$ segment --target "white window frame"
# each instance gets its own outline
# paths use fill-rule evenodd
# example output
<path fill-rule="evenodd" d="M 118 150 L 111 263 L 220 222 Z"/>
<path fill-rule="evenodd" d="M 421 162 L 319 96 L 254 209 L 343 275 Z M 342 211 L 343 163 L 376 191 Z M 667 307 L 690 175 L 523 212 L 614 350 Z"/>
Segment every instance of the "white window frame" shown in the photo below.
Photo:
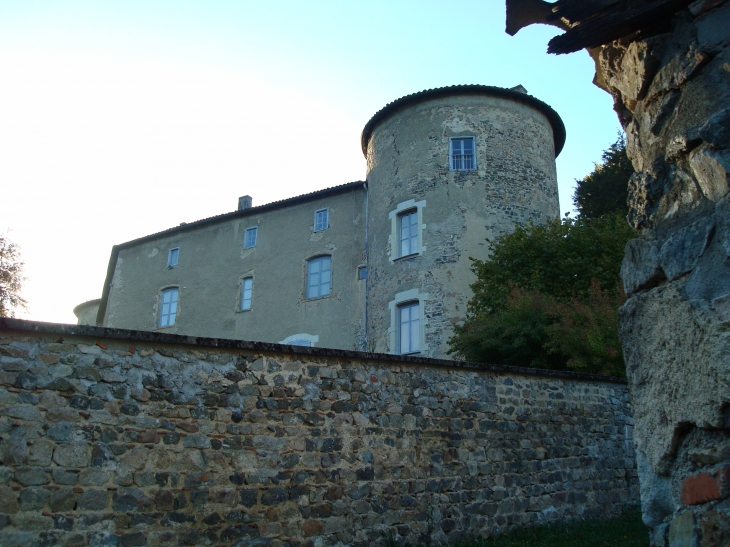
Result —
<path fill-rule="evenodd" d="M 420 343 L 421 339 L 420 328 L 420 313 L 421 303 L 418 301 L 410 301 L 398 305 L 396 309 L 397 335 L 397 353 L 403 355 L 420 353 Z M 409 318 L 404 321 L 404 316 L 407 310 Z M 407 339 L 404 341 L 404 334 Z M 414 330 L 416 331 L 414 337 Z"/>
<path fill-rule="evenodd" d="M 248 276 L 241 278 L 241 297 L 239 301 L 239 311 L 247 311 L 251 310 L 252 306 L 253 292 L 253 276 Z M 249 292 L 248 299 L 246 298 L 247 282 L 249 286 L 248 290 Z M 245 305 L 247 300 L 247 306 Z"/>
<path fill-rule="evenodd" d="M 244 249 L 255 248 L 257 243 L 258 226 L 254 226 L 245 228 L 243 247 Z M 252 243 L 249 239 L 249 234 L 251 233 L 254 235 L 252 237 L 253 241 Z"/>
<path fill-rule="evenodd" d="M 157 323 L 157 328 L 167 328 L 175 326 L 177 316 L 179 312 L 179 287 L 174 286 L 162 289 L 159 294 L 159 308 Z M 165 303 L 165 301 L 166 295 L 170 295 L 171 298 Z M 174 294 L 174 301 L 172 298 Z"/>
<path fill-rule="evenodd" d="M 463 136 L 455 136 L 449 138 L 449 166 L 451 171 L 473 171 L 477 169 L 477 163 L 476 140 L 474 136 L 465 135 Z M 454 155 L 454 141 L 463 141 L 465 140 L 471 140 L 473 153 L 472 164 L 470 168 L 457 168 Z"/>
<path fill-rule="evenodd" d="M 390 262 L 392 263 L 398 260 L 410 258 L 424 254 L 427 249 L 423 242 L 423 237 L 426 226 L 423 222 L 423 210 L 427 204 L 426 200 L 418 201 L 411 199 L 397 205 L 395 210 L 389 212 L 389 218 L 391 222 L 391 235 L 389 236 L 390 252 Z M 410 254 L 403 256 L 400 255 L 400 225 L 401 215 L 402 215 L 414 209 L 417 215 L 416 233 L 417 239 L 417 248 Z"/>
<path fill-rule="evenodd" d="M 425 316 L 425 307 L 429 297 L 428 293 L 419 293 L 419 289 L 411 289 L 396 294 L 393 300 L 388 303 L 390 314 L 390 328 L 388 329 L 390 344 L 390 353 L 395 354 L 400 354 L 400 308 L 411 303 L 419 303 L 419 350 L 411 353 L 405 353 L 403 354 L 422 355 L 428 355 L 428 344 L 426 344 L 425 336 L 426 328 L 428 321 Z"/>
<path fill-rule="evenodd" d="M 410 256 L 418 253 L 418 234 L 419 230 L 418 217 L 418 210 L 414 208 L 404 211 L 397 215 L 397 236 L 398 256 L 400 258 Z M 404 219 L 408 222 L 407 226 L 408 232 L 407 237 L 404 241 L 403 235 L 404 227 Z"/>
<path fill-rule="evenodd" d="M 168 254 L 167 264 L 167 268 L 171 268 L 177 266 L 179 263 L 179 258 L 180 246 L 169 249 Z"/>
<path fill-rule="evenodd" d="M 279 341 L 280 344 L 295 345 L 309 347 L 314 347 L 315 344 L 318 343 L 319 337 L 318 335 L 313 335 L 306 333 L 298 333 L 288 337 L 283 340 Z"/>
<path fill-rule="evenodd" d="M 328 229 L 329 225 L 329 208 L 325 207 L 317 210 L 316 209 L 314 213 L 313 232 L 319 232 Z M 318 214 L 324 213 L 324 222 L 318 224 Z"/>
<path fill-rule="evenodd" d="M 306 263 L 305 296 L 305 300 L 310 300 L 327 297 L 332 294 L 332 255 L 319 255 L 307 259 Z M 328 259 L 329 265 L 329 270 L 326 270 L 329 274 L 328 290 L 326 294 L 321 294 L 321 288 L 323 284 L 322 279 L 323 270 L 321 269 L 321 265 L 324 259 Z M 310 288 L 310 277 L 314 275 L 319 275 L 319 282 L 316 286 L 318 287 L 317 291 L 318 295 L 311 295 Z M 315 262 L 319 262 L 320 266 L 320 270 L 317 272 L 310 272 L 310 269 Z"/>

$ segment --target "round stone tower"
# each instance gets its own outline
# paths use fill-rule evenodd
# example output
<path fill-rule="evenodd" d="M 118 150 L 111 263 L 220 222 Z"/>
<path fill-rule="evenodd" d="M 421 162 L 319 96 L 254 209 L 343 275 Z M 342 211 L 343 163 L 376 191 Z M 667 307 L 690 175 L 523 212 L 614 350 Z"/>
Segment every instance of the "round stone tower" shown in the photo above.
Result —
<path fill-rule="evenodd" d="M 474 278 L 470 258 L 488 258 L 488 241 L 513 230 L 516 224 L 541 223 L 559 216 L 555 158 L 565 142 L 565 128 L 558 114 L 548 105 L 527 94 L 523 87 L 508 89 L 477 85 L 467 85 L 427 90 L 398 99 L 375 114 L 362 130 L 362 148 L 367 160 L 368 220 L 367 338 L 369 351 L 445 357 L 454 325 L 464 320 Z"/>

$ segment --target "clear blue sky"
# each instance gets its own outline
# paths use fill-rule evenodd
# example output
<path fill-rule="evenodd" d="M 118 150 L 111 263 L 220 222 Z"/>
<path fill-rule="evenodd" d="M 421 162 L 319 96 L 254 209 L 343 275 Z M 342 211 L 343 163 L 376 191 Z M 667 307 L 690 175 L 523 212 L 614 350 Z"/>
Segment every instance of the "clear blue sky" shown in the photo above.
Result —
<path fill-rule="evenodd" d="M 591 84 L 594 65 L 585 51 L 563 57 L 546 55 L 547 41 L 559 31 L 547 26 L 531 26 L 512 38 L 504 33 L 504 2 L 491 0 L 248 1 L 0 1 L 0 228 L 22 247 L 28 279 L 24 294 L 31 306 L 27 318 L 74 323 L 72 308 L 82 301 L 100 297 L 111 245 L 187 222 L 233 210 L 240 195 L 252 194 L 255 205 L 363 178 L 366 166 L 359 147 L 359 131 L 375 112 L 398 97 L 432 87 L 471 83 L 510 87 L 521 83 L 531 94 L 551 105 L 563 117 L 567 130 L 566 147 L 557 161 L 562 212 L 571 210 L 574 180 L 590 172 L 602 151 L 615 139 L 619 126 L 608 95 Z"/>

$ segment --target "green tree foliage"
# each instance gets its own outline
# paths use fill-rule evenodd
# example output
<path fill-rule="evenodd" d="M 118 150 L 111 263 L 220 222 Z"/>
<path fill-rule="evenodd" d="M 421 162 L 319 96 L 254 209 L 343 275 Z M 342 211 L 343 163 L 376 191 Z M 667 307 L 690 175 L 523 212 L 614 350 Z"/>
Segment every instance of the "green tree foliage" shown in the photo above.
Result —
<path fill-rule="evenodd" d="M 25 279 L 22 274 L 23 268 L 23 264 L 20 259 L 19 249 L 15 243 L 9 242 L 5 235 L 0 234 L 0 317 L 13 317 L 15 308 L 26 308 L 26 302 L 20 295 L 22 283 Z"/>
<path fill-rule="evenodd" d="M 472 268 L 478 279 L 472 286 L 474 296 L 469 303 L 467 321 L 457 328 L 450 342 L 450 354 L 469 360 L 539 368 L 566 369 L 607 374 L 623 374 L 623 362 L 617 335 L 617 310 L 624 298 L 618 281 L 625 243 L 635 235 L 620 213 L 595 219 L 567 217 L 538 226 L 532 225 L 519 227 L 512 233 L 501 237 L 491 245 L 492 258 L 486 261 L 474 260 Z"/>
<path fill-rule="evenodd" d="M 621 134 L 616 141 L 612 144 L 602 154 L 602 163 L 595 166 L 595 170 L 581 180 L 576 180 L 577 186 L 573 195 L 573 204 L 581 217 L 590 218 L 598 218 L 604 215 L 618 212 L 627 213 L 628 180 L 635 171 L 627 155 L 625 141 Z"/>

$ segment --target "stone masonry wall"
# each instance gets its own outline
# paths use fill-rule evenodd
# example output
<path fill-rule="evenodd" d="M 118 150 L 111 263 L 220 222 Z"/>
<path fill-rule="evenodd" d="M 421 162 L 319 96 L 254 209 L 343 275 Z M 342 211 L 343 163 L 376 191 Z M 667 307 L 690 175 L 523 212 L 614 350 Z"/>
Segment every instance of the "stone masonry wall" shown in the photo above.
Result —
<path fill-rule="evenodd" d="M 598 56 L 598 77 L 615 99 L 615 108 L 626 132 L 627 150 L 637 172 L 629 183 L 629 220 L 642 236 L 628 244 L 621 274 L 629 299 L 620 312 L 620 327 L 636 423 L 636 444 L 644 522 L 653 528 L 652 544 L 661 547 L 730 546 L 730 313 L 730 197 L 727 192 L 730 169 L 730 2 L 723 0 L 697 0 L 675 17 L 671 27 L 644 33 L 644 39 L 622 40 L 603 47 Z"/>
<path fill-rule="evenodd" d="M 631 440 L 632 422 L 625 383 L 616 380 L 547 371 L 517 370 L 444 361 L 77 326 L 53 325 L 0 318 L 0 544 L 4 546 L 268 545 L 273 546 L 367 545 L 392 535 L 399 543 L 452 540 L 465 533 L 489 535 L 513 526 L 580 517 L 612 515 L 639 497 Z"/>

